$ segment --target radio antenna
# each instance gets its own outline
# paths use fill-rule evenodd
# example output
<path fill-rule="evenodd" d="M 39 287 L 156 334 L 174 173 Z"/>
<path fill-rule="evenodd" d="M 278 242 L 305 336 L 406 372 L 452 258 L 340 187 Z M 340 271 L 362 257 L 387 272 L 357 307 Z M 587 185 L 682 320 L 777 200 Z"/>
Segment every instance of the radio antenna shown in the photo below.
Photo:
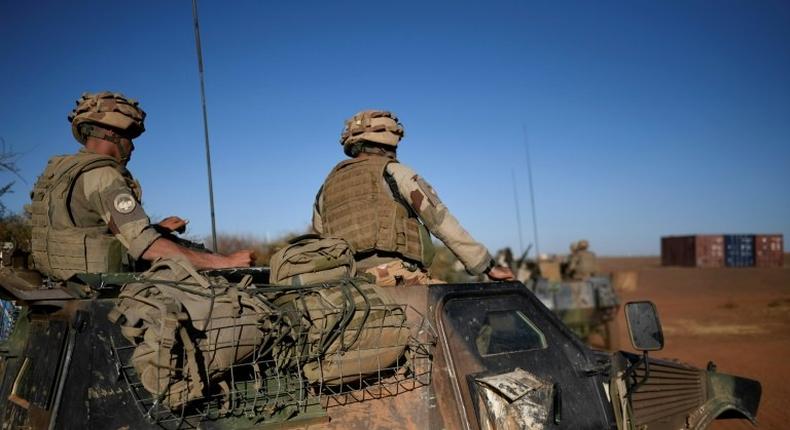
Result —
<path fill-rule="evenodd" d="M 519 242 L 519 255 L 524 252 L 523 239 L 521 218 L 520 211 L 520 205 L 517 188 L 517 184 L 516 180 L 515 171 L 511 169 L 512 182 L 515 204 L 515 208 L 518 232 Z"/>
<path fill-rule="evenodd" d="M 539 245 L 536 210 L 532 174 L 529 146 L 527 135 L 526 125 L 522 123 L 524 138 L 524 142 L 526 154 L 527 170 L 529 181 L 530 196 L 531 204 L 533 225 L 535 245 L 537 260 L 541 259 L 540 258 Z"/>
<path fill-rule="evenodd" d="M 218 253 L 217 244 L 216 226 L 211 163 L 207 113 L 204 78 L 204 69 L 198 15 L 197 0 L 192 0 L 192 10 L 194 26 L 194 30 L 200 85 L 200 89 L 202 105 L 203 122 L 205 147 L 207 170 L 209 197 L 211 223 L 212 243 L 212 249 Z"/>

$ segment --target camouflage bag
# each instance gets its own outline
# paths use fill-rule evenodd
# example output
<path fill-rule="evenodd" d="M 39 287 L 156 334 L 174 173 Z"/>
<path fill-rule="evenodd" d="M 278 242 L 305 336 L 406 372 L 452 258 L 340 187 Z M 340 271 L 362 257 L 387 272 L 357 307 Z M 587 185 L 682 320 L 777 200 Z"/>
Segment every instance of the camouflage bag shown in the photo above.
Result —
<path fill-rule="evenodd" d="M 314 233 L 297 237 L 289 241 L 289 245 L 273 254 L 270 260 L 270 283 L 276 285 L 311 285 L 334 281 L 354 276 L 356 272 L 356 267 L 352 249 L 344 239 L 328 237 L 322 238 Z"/>
<path fill-rule="evenodd" d="M 367 376 L 378 374 L 393 366 L 403 355 L 409 339 L 410 328 L 407 324 L 405 310 L 390 299 L 375 285 L 362 278 L 352 278 L 326 285 L 305 287 L 284 293 L 271 302 L 280 309 L 286 319 L 290 320 L 291 333 L 273 348 L 274 359 L 279 368 L 300 366 L 308 382 L 329 385 L 336 385 L 360 380 Z"/>
<path fill-rule="evenodd" d="M 145 389 L 171 409 L 182 407 L 189 401 L 205 396 L 209 384 L 220 378 L 235 364 L 248 358 L 267 340 L 271 327 L 269 320 L 273 311 L 261 301 L 243 290 L 248 281 L 234 286 L 221 277 L 206 278 L 199 273 L 182 257 L 157 261 L 141 277 L 143 281 L 125 285 L 120 294 L 118 303 L 107 317 L 113 322 L 119 324 L 123 335 L 136 346 L 131 358 L 131 362 Z"/>

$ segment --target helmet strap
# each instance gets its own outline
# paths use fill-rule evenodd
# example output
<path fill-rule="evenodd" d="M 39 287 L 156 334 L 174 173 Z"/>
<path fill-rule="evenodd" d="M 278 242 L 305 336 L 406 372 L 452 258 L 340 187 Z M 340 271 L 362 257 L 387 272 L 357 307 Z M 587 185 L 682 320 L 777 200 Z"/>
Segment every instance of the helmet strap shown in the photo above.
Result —
<path fill-rule="evenodd" d="M 362 143 L 360 142 L 349 144 L 343 145 L 344 153 L 350 157 L 355 158 L 361 153 L 362 149 Z"/>
<path fill-rule="evenodd" d="M 373 143 L 362 141 L 351 145 L 353 150 L 357 152 L 352 156 L 355 157 L 363 153 L 387 157 L 392 158 L 396 158 L 395 148 L 389 146 Z"/>
<path fill-rule="evenodd" d="M 114 143 L 118 150 L 120 155 L 120 160 L 122 164 L 126 164 L 130 159 L 131 151 L 127 151 L 121 143 L 124 138 L 115 131 L 91 124 L 84 124 L 79 127 L 84 140 L 87 140 L 87 137 L 93 137 Z"/>
<path fill-rule="evenodd" d="M 124 166 L 130 161 L 131 151 L 127 151 L 125 150 L 123 145 L 121 145 L 120 141 L 113 141 L 113 142 L 116 146 L 118 149 L 120 156 L 121 154 L 120 161 Z"/>

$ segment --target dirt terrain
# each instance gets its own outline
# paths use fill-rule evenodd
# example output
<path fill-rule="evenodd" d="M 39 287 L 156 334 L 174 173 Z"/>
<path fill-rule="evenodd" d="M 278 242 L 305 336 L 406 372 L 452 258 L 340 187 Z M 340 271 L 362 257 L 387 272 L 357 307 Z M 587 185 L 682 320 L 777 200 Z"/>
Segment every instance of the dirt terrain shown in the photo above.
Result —
<path fill-rule="evenodd" d="M 790 429 L 790 317 L 790 258 L 786 255 L 784 268 L 695 268 L 661 267 L 659 258 L 601 258 L 602 270 L 610 272 L 628 270 L 637 272 L 638 280 L 636 289 L 621 292 L 622 301 L 645 299 L 651 300 L 657 305 L 665 336 L 665 349 L 653 355 L 660 358 L 675 358 L 698 367 L 705 367 L 709 360 L 715 361 L 719 371 L 749 377 L 761 381 L 763 390 L 758 417 L 759 429 Z M 723 421 L 715 422 L 711 429 L 754 429 L 747 421 Z M 623 322 L 620 326 L 620 349 L 631 350 Z M 623 321 L 622 309 L 618 318 Z"/>

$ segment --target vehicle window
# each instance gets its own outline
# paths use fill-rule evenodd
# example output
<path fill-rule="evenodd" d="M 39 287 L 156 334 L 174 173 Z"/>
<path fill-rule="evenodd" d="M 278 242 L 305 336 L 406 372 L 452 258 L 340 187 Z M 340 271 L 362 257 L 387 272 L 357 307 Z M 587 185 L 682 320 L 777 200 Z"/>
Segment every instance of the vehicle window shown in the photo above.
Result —
<path fill-rule="evenodd" d="M 513 307 L 518 301 L 499 298 L 495 299 L 452 299 L 445 306 L 445 318 L 466 341 L 474 346 L 480 356 L 487 356 L 546 348 L 545 336 L 525 314 L 522 310 Z"/>

